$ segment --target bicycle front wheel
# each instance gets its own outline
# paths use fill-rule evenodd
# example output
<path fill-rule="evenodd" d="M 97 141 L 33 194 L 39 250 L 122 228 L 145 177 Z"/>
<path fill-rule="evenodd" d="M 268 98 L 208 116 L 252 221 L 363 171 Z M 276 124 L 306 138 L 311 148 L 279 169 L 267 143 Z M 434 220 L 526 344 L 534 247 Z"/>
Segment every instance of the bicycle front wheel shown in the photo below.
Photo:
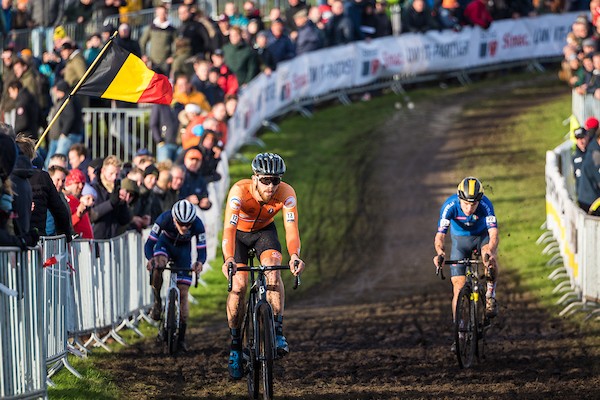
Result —
<path fill-rule="evenodd" d="M 455 318 L 455 324 L 454 328 L 455 334 L 456 352 L 458 363 L 460 368 L 468 368 L 472 365 L 476 349 L 476 335 L 475 324 L 474 305 L 471 301 L 471 287 L 465 286 L 460 291 L 456 307 Z"/>
<path fill-rule="evenodd" d="M 168 296 L 168 304 L 166 320 L 166 327 L 167 341 L 168 353 L 173 356 L 177 350 L 177 332 L 178 328 L 177 307 L 177 303 L 179 299 L 177 297 L 177 292 L 174 290 L 170 290 Z"/>
<path fill-rule="evenodd" d="M 264 400 L 271 400 L 273 397 L 273 371 L 274 349 L 274 325 L 272 311 L 268 304 L 263 304 L 258 311 L 258 327 L 259 331 L 258 352 L 260 361 L 263 384 L 263 396 Z"/>
<path fill-rule="evenodd" d="M 251 399 L 258 399 L 259 395 L 260 366 L 258 360 L 254 337 L 255 332 L 253 315 L 249 306 L 243 320 L 242 339 L 243 354 L 245 365 L 245 372 L 247 375 L 247 383 L 249 395 Z"/>
<path fill-rule="evenodd" d="M 486 328 L 489 322 L 485 315 L 485 309 L 486 295 L 485 291 L 483 287 L 479 287 L 478 297 L 475 306 L 477 341 L 476 349 L 477 351 L 477 358 L 479 362 L 483 362 L 485 358 L 485 348 L 486 344 L 485 333 Z"/>

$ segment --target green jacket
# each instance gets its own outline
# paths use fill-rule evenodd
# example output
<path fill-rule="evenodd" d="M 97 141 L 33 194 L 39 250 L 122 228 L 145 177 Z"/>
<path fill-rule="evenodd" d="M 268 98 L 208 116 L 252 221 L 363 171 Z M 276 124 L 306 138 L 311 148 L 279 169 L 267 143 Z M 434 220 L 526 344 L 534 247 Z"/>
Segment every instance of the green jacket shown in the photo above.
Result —
<path fill-rule="evenodd" d="M 176 30 L 170 25 L 165 29 L 161 29 L 153 24 L 147 28 L 139 41 L 142 53 L 142 55 L 146 55 L 152 63 L 158 65 L 164 63 L 167 59 L 173 55 L 173 47 L 176 36 Z"/>
<path fill-rule="evenodd" d="M 241 41 L 238 45 L 226 44 L 223 48 L 225 63 L 236 76 L 240 85 L 246 84 L 252 80 L 259 72 L 259 67 L 257 58 L 252 48 Z"/>

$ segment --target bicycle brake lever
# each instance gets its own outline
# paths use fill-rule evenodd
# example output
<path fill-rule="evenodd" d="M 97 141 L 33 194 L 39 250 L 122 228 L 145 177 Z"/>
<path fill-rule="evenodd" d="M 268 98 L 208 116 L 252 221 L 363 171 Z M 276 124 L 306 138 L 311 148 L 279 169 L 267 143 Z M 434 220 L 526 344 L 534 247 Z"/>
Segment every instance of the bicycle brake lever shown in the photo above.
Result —
<path fill-rule="evenodd" d="M 295 275 L 295 282 L 293 288 L 294 290 L 297 289 L 300 284 L 301 284 L 300 277 L 298 274 L 296 277 Z M 300 261 L 296 260 L 294 262 L 294 271 L 296 271 L 298 267 Z"/>
<path fill-rule="evenodd" d="M 442 280 L 445 280 L 446 279 L 443 272 L 443 268 L 439 267 L 436 267 L 436 275 L 439 275 L 440 276 Z"/>

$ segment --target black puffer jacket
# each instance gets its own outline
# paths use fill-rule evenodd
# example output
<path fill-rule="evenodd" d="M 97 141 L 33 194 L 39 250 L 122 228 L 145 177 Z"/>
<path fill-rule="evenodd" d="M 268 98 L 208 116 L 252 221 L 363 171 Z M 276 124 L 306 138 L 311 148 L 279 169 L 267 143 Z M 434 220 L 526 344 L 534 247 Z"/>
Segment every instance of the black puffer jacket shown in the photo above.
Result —
<path fill-rule="evenodd" d="M 31 216 L 31 228 L 37 228 L 41 235 L 46 235 L 46 224 L 47 212 L 50 211 L 55 221 L 57 235 L 64 234 L 70 237 L 72 235 L 70 222 L 71 218 L 70 210 L 66 208 L 57 191 L 48 173 L 34 167 L 32 176 L 29 179 L 31 186 L 33 197 L 34 209 Z"/>
<path fill-rule="evenodd" d="M 31 211 L 31 205 L 33 200 L 32 189 L 29 180 L 33 174 L 33 167 L 30 160 L 24 154 L 19 154 L 16 165 L 10 176 L 13 192 L 13 210 L 17 215 L 16 221 L 20 232 L 22 233 L 30 231 Z"/>

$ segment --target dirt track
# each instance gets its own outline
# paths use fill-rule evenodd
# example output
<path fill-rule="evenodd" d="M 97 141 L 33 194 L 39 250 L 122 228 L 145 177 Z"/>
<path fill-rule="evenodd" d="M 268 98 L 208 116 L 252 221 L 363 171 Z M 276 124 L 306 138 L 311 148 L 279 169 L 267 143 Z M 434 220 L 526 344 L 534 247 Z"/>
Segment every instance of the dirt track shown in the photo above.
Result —
<path fill-rule="evenodd" d="M 459 370 L 449 348 L 451 340 L 450 283 L 437 279 L 431 266 L 432 244 L 440 204 L 463 174 L 456 166 L 465 138 L 480 146 L 494 139 L 474 124 L 469 132 L 457 119 L 465 104 L 491 96 L 497 88 L 489 91 L 457 96 L 441 95 L 431 103 L 417 103 L 414 112 L 400 111 L 382 127 L 386 133 L 370 186 L 365 189 L 366 211 L 374 229 L 365 236 L 368 261 L 356 265 L 356 272 L 327 292 L 322 290 L 287 307 L 285 327 L 293 354 L 277 363 L 275 397 L 285 399 L 440 399 L 449 398 L 472 399 L 600 399 L 599 349 L 586 347 L 584 335 L 541 309 L 530 295 L 514 290 L 518 277 L 504 273 L 498 294 L 502 312 L 491 331 L 488 349 L 489 361 L 475 370 Z M 244 399 L 247 393 L 245 381 L 231 382 L 226 375 L 227 330 L 224 318 L 222 322 L 190 331 L 191 353 L 169 361 L 154 347 L 139 345 L 123 349 L 118 357 L 109 357 L 102 367 L 120 378 L 118 385 L 137 399 Z M 555 86 L 548 94 L 515 97 L 513 110 L 485 123 L 499 125 L 518 109 L 566 91 L 562 86 Z"/>

